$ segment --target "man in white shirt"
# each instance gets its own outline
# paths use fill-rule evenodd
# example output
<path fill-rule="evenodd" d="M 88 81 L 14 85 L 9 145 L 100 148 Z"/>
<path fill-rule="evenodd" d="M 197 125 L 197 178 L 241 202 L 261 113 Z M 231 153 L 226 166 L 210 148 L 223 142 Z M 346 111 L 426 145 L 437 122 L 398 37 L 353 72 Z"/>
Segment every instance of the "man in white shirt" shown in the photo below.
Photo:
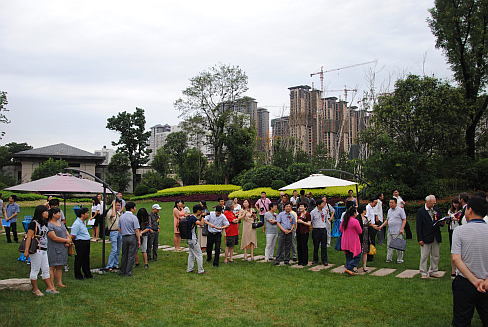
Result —
<path fill-rule="evenodd" d="M 372 197 L 371 199 L 370 197 L 370 202 L 366 207 L 366 217 L 369 221 L 370 222 L 370 226 L 368 228 L 368 233 L 370 240 L 370 244 L 374 245 L 375 246 L 376 245 L 375 240 L 377 232 L 371 225 L 375 225 L 376 224 L 376 220 L 377 218 L 375 212 L 374 207 L 376 207 L 378 203 L 378 199 L 376 197 Z M 368 261 L 373 261 L 374 257 L 375 256 L 367 254 L 368 258 L 367 262 Z"/>
<path fill-rule="evenodd" d="M 374 208 L 376 218 L 375 224 L 379 226 L 383 224 L 384 219 L 383 218 L 383 212 L 382 201 L 384 197 L 383 193 L 378 193 L 376 196 L 377 200 L 378 198 L 378 202 L 377 204 Z M 378 244 L 381 245 L 383 244 L 385 231 L 386 230 L 382 229 L 377 232 L 378 240 Z"/>

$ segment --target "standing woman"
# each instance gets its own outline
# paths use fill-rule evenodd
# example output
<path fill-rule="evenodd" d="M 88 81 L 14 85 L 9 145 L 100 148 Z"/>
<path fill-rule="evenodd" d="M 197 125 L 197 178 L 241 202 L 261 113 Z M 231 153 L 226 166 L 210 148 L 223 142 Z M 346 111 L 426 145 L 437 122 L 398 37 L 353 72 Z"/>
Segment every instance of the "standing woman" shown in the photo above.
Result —
<path fill-rule="evenodd" d="M 99 228 L 98 228 L 100 221 L 101 217 L 100 212 L 101 214 L 101 208 L 100 203 L 97 196 L 96 196 L 92 198 L 91 218 L 90 219 L 91 222 L 94 218 L 95 220 L 93 226 L 92 238 L 92 242 L 97 242 L 98 240 L 99 232 Z"/>
<path fill-rule="evenodd" d="M 247 248 L 249 245 L 251 252 L 251 260 L 254 260 L 254 249 L 257 248 L 257 240 L 256 229 L 252 229 L 252 224 L 257 216 L 252 213 L 250 206 L 250 199 L 245 199 L 242 204 L 242 208 L 239 212 L 238 219 L 243 221 L 243 225 L 241 247 L 244 251 L 244 260 L 248 260 L 247 257 Z"/>
<path fill-rule="evenodd" d="M 181 200 L 177 200 L 176 199 L 175 204 L 173 211 L 174 223 L 174 232 L 175 236 L 174 237 L 175 251 L 181 251 L 180 242 L 181 244 L 181 238 L 178 226 L 179 226 L 179 220 L 184 217 L 188 216 L 189 215 L 184 213 L 184 202 Z"/>
<path fill-rule="evenodd" d="M 352 206 L 347 210 L 343 220 L 340 226 L 340 231 L 342 232 L 341 247 L 345 254 L 346 258 L 346 267 L 345 272 L 350 275 L 354 275 L 354 269 L 358 264 L 361 257 L 361 245 L 358 236 L 361 234 L 362 230 L 358 220 L 354 218 L 356 213 L 356 207 Z"/>
<path fill-rule="evenodd" d="M 357 210 L 358 214 L 356 218 L 358 221 L 362 230 L 361 234 L 359 236 L 359 241 L 361 244 L 361 253 L 363 254 L 362 258 L 363 264 L 363 271 L 368 272 L 366 264 L 367 264 L 367 254 L 369 253 L 370 249 L 371 240 L 370 239 L 368 230 L 369 226 L 376 227 L 376 225 L 371 224 L 366 215 L 366 205 L 360 205 Z"/>
<path fill-rule="evenodd" d="M 239 205 L 237 197 L 234 197 L 233 200 L 233 209 L 234 207 L 233 212 L 236 217 L 237 217 L 239 212 L 242 208 L 240 204 Z"/>
<path fill-rule="evenodd" d="M 149 233 L 153 233 L 149 216 L 148 211 L 144 208 L 140 208 L 137 213 L 137 217 L 139 221 L 141 237 L 141 252 L 143 255 L 145 265 L 145 269 L 148 269 L 148 262 L 147 251 L 148 237 Z M 138 265 L 138 250 L 136 253 L 136 265 Z"/>
<path fill-rule="evenodd" d="M 197 225 L 198 234 L 197 239 L 198 237 L 198 242 L 200 246 L 201 249 L 205 249 L 207 245 L 207 236 L 202 235 L 202 232 L 204 228 L 208 228 L 208 225 L 204 224 L 204 226 Z M 207 201 L 203 200 L 199 202 L 203 209 L 201 216 L 204 217 L 209 214 L 209 211 L 207 207 L 206 202 Z"/>
<path fill-rule="evenodd" d="M 449 235 L 450 247 L 452 247 L 452 236 L 454 231 L 460 224 L 460 218 L 462 215 L 462 206 L 460 202 L 459 196 L 455 196 L 452 201 L 452 205 L 448 212 L 448 214 L 450 217 L 450 221 L 448 231 L 449 231 Z M 456 277 L 455 265 L 451 257 L 452 276 L 451 274 L 452 277 Z"/>
<path fill-rule="evenodd" d="M 308 204 L 303 202 L 299 204 L 299 213 L 297 219 L 297 225 L 296 238 L 298 261 L 298 265 L 304 266 L 308 266 L 308 242 L 311 223 L 311 215 L 307 212 Z"/>
<path fill-rule="evenodd" d="M 39 296 L 45 295 L 39 291 L 37 284 L 37 277 L 40 269 L 42 269 L 42 278 L 45 283 L 47 288 L 46 292 L 55 294 L 58 293 L 55 289 L 50 280 L 49 265 L 47 253 L 47 238 L 48 226 L 47 228 L 48 211 L 47 207 L 43 205 L 40 205 L 36 207 L 31 223 L 29 225 L 25 247 L 24 257 L 28 258 L 30 256 L 31 262 L 30 280 L 33 287 L 33 293 Z M 31 240 L 35 235 L 39 241 L 39 247 L 36 253 L 30 254 L 28 250 L 30 246 Z"/>
<path fill-rule="evenodd" d="M 354 197 L 354 193 L 353 190 L 349 190 L 348 193 L 349 196 L 346 201 L 349 201 L 353 202 L 355 207 L 356 207 L 357 209 L 358 205 L 357 197 Z"/>
<path fill-rule="evenodd" d="M 50 269 L 50 277 L 51 285 L 54 285 L 54 278 L 56 278 L 57 287 L 68 287 L 62 283 L 62 273 L 63 267 L 68 263 L 68 248 L 71 243 L 71 239 L 66 229 L 64 224 L 60 222 L 61 212 L 59 208 L 53 208 L 48 211 L 48 218 L 49 220 L 47 225 L 48 229 L 47 239 L 48 241 L 48 248 L 47 252 Z"/>

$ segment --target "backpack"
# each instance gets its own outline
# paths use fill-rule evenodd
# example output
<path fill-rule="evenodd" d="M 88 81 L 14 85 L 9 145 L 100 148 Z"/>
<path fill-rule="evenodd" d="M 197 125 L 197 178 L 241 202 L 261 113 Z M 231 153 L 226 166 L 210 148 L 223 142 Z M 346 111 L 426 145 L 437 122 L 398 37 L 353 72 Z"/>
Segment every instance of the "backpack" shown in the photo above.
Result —
<path fill-rule="evenodd" d="M 179 224 L 178 226 L 180 234 L 181 239 L 188 239 L 191 234 L 191 230 L 189 233 L 188 218 L 186 217 L 184 217 L 179 220 Z"/>

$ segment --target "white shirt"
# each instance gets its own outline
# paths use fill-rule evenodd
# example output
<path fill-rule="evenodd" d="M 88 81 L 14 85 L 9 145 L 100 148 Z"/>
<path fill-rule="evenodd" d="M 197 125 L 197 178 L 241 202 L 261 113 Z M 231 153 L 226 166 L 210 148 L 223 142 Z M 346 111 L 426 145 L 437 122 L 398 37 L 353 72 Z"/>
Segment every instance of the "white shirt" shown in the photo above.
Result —
<path fill-rule="evenodd" d="M 377 205 L 374 207 L 374 211 L 376 215 L 377 215 L 380 222 L 383 222 L 383 214 L 382 201 L 378 199 L 377 201 L 378 201 Z"/>
<path fill-rule="evenodd" d="M 371 206 L 371 204 L 368 204 L 366 207 L 366 217 L 370 222 L 371 224 L 375 224 L 375 214 L 374 207 Z"/>

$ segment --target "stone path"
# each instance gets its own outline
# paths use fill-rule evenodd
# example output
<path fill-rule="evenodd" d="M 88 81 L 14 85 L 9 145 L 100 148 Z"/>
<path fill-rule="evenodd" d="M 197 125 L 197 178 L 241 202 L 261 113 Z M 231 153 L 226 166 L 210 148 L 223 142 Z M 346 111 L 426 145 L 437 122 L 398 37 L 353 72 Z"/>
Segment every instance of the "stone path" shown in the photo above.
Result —
<path fill-rule="evenodd" d="M 309 261 L 308 265 L 304 267 L 297 264 L 292 264 L 288 266 L 291 268 L 308 268 L 308 270 L 315 272 L 335 267 L 336 268 L 330 270 L 335 273 L 345 273 L 345 265 L 335 266 L 337 265 L 329 263 L 328 266 L 320 265 L 313 265 L 311 261 Z M 360 266 L 355 274 L 360 275 L 385 276 L 389 275 L 398 270 L 396 269 L 384 268 L 378 269 L 375 267 L 367 267 L 368 272 L 364 272 Z M 419 274 L 419 270 L 410 270 L 408 269 L 401 272 L 394 277 L 403 278 L 412 278 Z M 174 251 L 175 248 L 168 245 L 159 245 L 158 248 L 164 251 Z M 253 257 L 256 262 L 265 263 L 265 255 L 257 255 Z M 244 259 L 244 253 L 238 254 L 234 253 L 233 259 Z M 446 271 L 438 271 L 438 273 L 441 277 L 445 275 Z M 188 252 L 189 248 L 182 247 L 182 252 Z M 221 251 L 220 257 L 224 257 L 225 255 L 223 251 Z M 280 266 L 285 266 L 284 261 L 280 262 Z M 203 255 L 207 255 L 206 251 L 202 251 Z M 274 263 L 274 260 L 272 260 L 267 263 Z M 248 260 L 250 260 L 250 256 L 248 253 Z M 211 253 L 215 254 L 215 250 Z"/>

